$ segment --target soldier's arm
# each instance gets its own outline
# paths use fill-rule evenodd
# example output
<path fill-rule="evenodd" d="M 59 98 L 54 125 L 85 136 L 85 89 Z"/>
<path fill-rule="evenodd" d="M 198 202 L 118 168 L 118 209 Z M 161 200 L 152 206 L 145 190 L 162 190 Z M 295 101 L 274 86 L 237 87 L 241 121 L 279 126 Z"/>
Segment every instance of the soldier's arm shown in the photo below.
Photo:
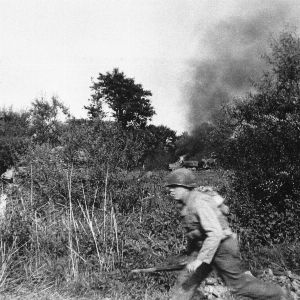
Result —
<path fill-rule="evenodd" d="M 195 212 L 199 219 L 200 224 L 203 229 L 205 233 L 206 237 L 201 248 L 197 257 L 197 259 L 208 264 L 210 264 L 216 252 L 223 237 L 223 231 L 220 223 L 217 217 L 217 215 L 209 205 L 204 201 L 197 201 L 194 205 Z"/>

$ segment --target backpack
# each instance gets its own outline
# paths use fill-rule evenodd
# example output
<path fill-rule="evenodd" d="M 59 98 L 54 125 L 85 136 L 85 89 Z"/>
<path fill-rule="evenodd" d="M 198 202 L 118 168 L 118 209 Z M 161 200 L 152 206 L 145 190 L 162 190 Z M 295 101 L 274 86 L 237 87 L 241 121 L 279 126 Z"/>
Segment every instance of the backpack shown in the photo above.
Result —
<path fill-rule="evenodd" d="M 228 216 L 229 214 L 229 207 L 225 204 L 224 203 L 225 200 L 218 192 L 214 191 L 212 187 L 210 186 L 200 186 L 195 189 L 196 190 L 210 197 L 205 197 L 206 200 L 209 201 L 210 206 L 215 209 L 217 208 L 223 215 Z"/>

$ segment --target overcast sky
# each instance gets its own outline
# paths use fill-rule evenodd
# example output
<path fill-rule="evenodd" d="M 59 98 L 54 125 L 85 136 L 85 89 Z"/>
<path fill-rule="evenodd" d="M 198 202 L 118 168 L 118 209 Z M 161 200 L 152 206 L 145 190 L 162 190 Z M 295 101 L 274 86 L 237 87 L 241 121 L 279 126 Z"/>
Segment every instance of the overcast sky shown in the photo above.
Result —
<path fill-rule="evenodd" d="M 183 89 L 184 85 L 190 80 L 190 68 L 196 58 L 209 55 L 205 46 L 201 44 L 201 37 L 212 24 L 216 24 L 221 20 L 227 20 L 236 16 L 245 16 L 263 2 L 266 9 L 272 1 L 252 1 L 252 6 L 246 5 L 251 0 L 135 0 L 23 0 L 0 0 L 0 105 L 17 109 L 26 109 L 34 99 L 42 96 L 48 99 L 55 95 L 70 108 L 71 113 L 77 117 L 86 117 L 86 112 L 82 107 L 88 103 L 90 95 L 91 78 L 96 78 L 99 73 L 105 73 L 117 67 L 129 77 L 135 78 L 136 83 L 141 83 L 144 88 L 153 91 L 152 103 L 157 113 L 153 120 L 155 125 L 163 124 L 180 133 L 189 127 Z M 280 1 L 284 3 L 293 3 L 296 13 L 300 11 L 296 1 Z"/>

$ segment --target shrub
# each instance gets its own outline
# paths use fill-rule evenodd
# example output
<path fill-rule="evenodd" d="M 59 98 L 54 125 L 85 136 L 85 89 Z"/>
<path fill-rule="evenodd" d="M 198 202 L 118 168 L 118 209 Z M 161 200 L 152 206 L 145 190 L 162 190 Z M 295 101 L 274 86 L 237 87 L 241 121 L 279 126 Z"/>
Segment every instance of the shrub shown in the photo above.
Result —
<path fill-rule="evenodd" d="M 236 102 L 228 111 L 230 121 L 234 128 L 230 136 L 226 141 L 222 155 L 224 165 L 235 172 L 232 183 L 231 206 L 237 217 L 238 227 L 247 228 L 251 232 L 248 236 L 250 243 L 255 241 L 263 243 L 269 242 L 278 243 L 286 242 L 295 238 L 300 228 L 299 216 L 300 208 L 299 200 L 300 188 L 300 169 L 299 165 L 300 159 L 299 149 L 300 133 L 299 129 L 300 93 L 299 87 L 300 73 L 300 60 L 299 56 L 300 46 L 299 38 L 293 33 L 284 32 L 271 44 L 271 54 L 267 59 L 270 65 L 261 81 L 255 84 L 256 92 L 247 96 L 243 101 Z"/>
<path fill-rule="evenodd" d="M 74 121 L 74 125 L 71 121 L 69 128 L 61 138 L 61 146 L 53 148 L 50 144 L 35 145 L 29 150 L 28 154 L 23 157 L 23 163 L 27 168 L 22 181 L 32 192 L 37 194 L 35 205 L 41 206 L 50 201 L 64 205 L 68 205 L 70 197 L 76 205 L 79 203 L 90 206 L 100 207 L 103 203 L 104 199 L 107 201 L 114 201 L 123 209 L 131 209 L 132 205 L 135 205 L 139 197 L 139 185 L 128 185 L 128 181 L 133 180 L 127 173 L 136 167 L 142 154 L 142 145 L 133 134 L 120 129 L 116 124 L 101 122 L 93 123 L 86 121 L 80 124 Z M 120 187 L 126 198 L 130 198 L 131 207 L 128 207 L 122 203 L 122 198 L 118 196 Z M 129 186 L 132 188 L 126 190 L 124 186 Z M 120 205 L 116 202 L 120 201 Z"/>

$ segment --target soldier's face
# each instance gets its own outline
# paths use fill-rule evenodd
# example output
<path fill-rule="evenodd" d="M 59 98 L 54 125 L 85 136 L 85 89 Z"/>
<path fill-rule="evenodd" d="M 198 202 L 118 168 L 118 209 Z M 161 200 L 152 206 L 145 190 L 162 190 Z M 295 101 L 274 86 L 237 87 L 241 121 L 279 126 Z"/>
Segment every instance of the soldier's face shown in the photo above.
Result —
<path fill-rule="evenodd" d="M 180 208 L 185 204 L 185 200 L 187 196 L 188 190 L 186 188 L 179 186 L 170 186 L 169 188 L 170 196 L 176 201 L 178 208 Z"/>

